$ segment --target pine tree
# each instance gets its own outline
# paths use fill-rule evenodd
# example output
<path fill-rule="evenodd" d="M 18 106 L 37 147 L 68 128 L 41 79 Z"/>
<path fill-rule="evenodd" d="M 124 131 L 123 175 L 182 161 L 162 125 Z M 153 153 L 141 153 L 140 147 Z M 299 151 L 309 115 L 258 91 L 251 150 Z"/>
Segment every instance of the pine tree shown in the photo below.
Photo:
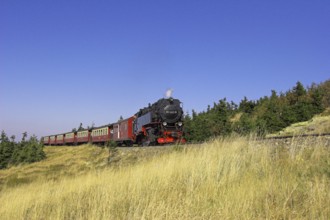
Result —
<path fill-rule="evenodd" d="M 311 100 L 312 110 L 312 114 L 318 114 L 324 111 L 325 109 L 324 105 L 322 99 L 323 101 L 323 94 L 320 88 L 317 87 L 313 88 L 313 86 L 310 92 Z"/>
<path fill-rule="evenodd" d="M 219 102 L 216 106 L 215 111 L 215 113 L 212 119 L 212 120 L 215 124 L 214 125 L 214 130 L 213 135 L 215 136 L 222 135 L 226 135 L 231 133 L 231 126 L 230 117 L 232 114 L 231 110 L 232 112 L 231 106 L 226 100 L 226 98 L 219 100 Z"/>
<path fill-rule="evenodd" d="M 23 133 L 22 141 L 16 144 L 14 136 L 12 136 L 10 141 L 3 130 L 1 134 L 0 147 L 0 169 L 7 168 L 11 164 L 29 163 L 39 161 L 45 158 L 46 156 L 43 150 L 43 143 L 39 141 L 36 136 L 32 136 L 28 141 L 26 141 L 27 133 Z"/>
<path fill-rule="evenodd" d="M 3 130 L 1 134 L 0 152 L 0 169 L 6 168 L 9 164 L 11 161 L 12 156 L 14 149 L 15 146 L 13 140 L 14 142 L 14 138 L 13 136 L 12 141 L 9 140 L 5 132 Z"/>
<path fill-rule="evenodd" d="M 189 112 L 187 112 L 184 116 L 184 132 L 185 136 L 188 141 L 192 140 L 191 132 L 192 128 L 192 119 L 189 114 Z"/>
<path fill-rule="evenodd" d="M 85 129 L 84 128 L 82 125 L 83 125 L 81 122 L 77 130 L 77 131 L 81 131 Z"/>
<path fill-rule="evenodd" d="M 253 132 L 256 128 L 256 126 L 253 119 L 250 114 L 244 113 L 241 114 L 240 120 L 233 125 L 233 130 L 237 133 L 243 135 L 249 134 L 249 133 Z"/>
<path fill-rule="evenodd" d="M 246 113 L 252 114 L 251 113 L 253 112 L 254 108 L 257 105 L 252 101 L 250 101 L 246 98 L 248 97 L 244 97 L 243 101 L 242 99 L 239 105 L 239 111 Z"/>
<path fill-rule="evenodd" d="M 123 120 L 123 116 L 120 116 L 119 120 L 117 121 L 119 122 Z"/>

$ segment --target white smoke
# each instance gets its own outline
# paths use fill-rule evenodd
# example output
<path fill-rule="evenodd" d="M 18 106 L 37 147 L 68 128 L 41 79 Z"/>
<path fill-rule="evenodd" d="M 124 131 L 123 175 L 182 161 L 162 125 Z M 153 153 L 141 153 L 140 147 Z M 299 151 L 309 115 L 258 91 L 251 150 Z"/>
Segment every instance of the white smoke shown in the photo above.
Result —
<path fill-rule="evenodd" d="M 171 98 L 173 93 L 173 89 L 168 89 L 165 94 L 166 99 L 167 98 Z"/>

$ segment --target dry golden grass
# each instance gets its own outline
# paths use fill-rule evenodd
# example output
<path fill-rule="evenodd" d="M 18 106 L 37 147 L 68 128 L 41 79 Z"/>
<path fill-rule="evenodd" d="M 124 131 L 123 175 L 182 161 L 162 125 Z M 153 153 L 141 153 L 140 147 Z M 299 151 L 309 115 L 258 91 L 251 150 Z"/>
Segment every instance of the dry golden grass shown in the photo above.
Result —
<path fill-rule="evenodd" d="M 1 219 L 330 219 L 330 151 L 327 140 L 323 138 L 313 139 L 293 140 L 285 146 L 280 144 L 276 148 L 273 142 L 259 142 L 251 138 L 229 138 L 220 139 L 198 146 L 182 148 L 180 147 L 172 148 L 171 152 L 139 163 L 100 170 L 93 170 L 80 176 L 64 176 L 56 180 L 39 179 L 29 184 L 3 189 L 0 193 L 0 213 Z"/>

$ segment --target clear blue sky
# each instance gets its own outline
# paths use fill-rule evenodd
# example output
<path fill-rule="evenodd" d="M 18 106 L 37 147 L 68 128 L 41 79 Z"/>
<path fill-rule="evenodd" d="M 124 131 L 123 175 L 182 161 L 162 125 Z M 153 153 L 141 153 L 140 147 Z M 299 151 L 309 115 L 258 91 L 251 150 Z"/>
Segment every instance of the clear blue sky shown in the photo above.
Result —
<path fill-rule="evenodd" d="M 138 109 L 163 97 L 168 88 L 174 88 L 173 96 L 180 99 L 184 104 L 185 111 L 194 109 L 201 112 L 209 105 L 225 97 L 238 103 L 245 96 L 252 100 L 270 94 L 271 90 L 288 91 L 299 79 L 305 86 L 330 79 L 330 0 L 295 1 L 287 0 L 274 1 L 234 0 L 199 1 L 187 0 L 114 1 L 32 0 L 26 1 L 0 0 L 0 130 L 4 130 L 10 135 L 19 135 L 24 131 L 39 136 L 69 131 L 81 122 L 85 126 L 93 124 L 100 125 L 117 121 L 121 115 L 125 117 L 132 116 Z"/>

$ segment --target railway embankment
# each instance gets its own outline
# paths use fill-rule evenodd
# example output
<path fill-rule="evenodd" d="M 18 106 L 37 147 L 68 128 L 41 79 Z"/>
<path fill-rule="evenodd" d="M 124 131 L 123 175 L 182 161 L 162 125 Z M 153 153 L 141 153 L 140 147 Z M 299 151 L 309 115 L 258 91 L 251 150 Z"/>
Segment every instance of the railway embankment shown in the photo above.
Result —
<path fill-rule="evenodd" d="M 276 147 L 281 146 L 289 148 L 293 146 L 301 146 L 305 147 L 312 146 L 316 146 L 320 144 L 330 147 L 330 134 L 325 134 L 327 135 L 318 135 L 292 136 L 266 138 L 259 141 L 264 142 L 271 146 L 272 146 Z"/>

